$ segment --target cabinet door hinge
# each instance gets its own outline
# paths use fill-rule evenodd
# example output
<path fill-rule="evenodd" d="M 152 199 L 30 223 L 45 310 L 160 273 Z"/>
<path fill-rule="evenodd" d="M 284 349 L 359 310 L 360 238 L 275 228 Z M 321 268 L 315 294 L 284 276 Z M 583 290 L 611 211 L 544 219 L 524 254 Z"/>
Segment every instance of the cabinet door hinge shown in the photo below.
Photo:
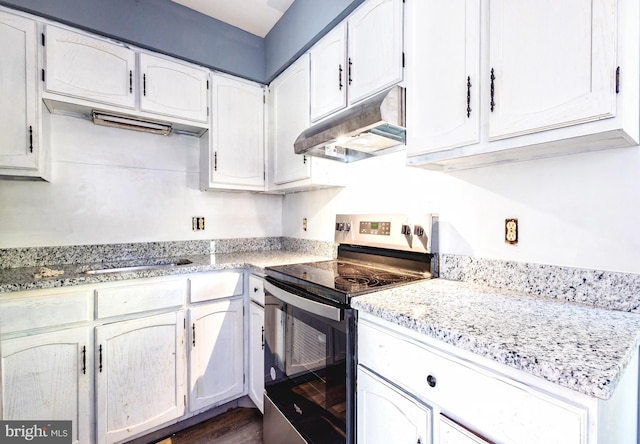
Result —
<path fill-rule="evenodd" d="M 184 406 L 188 405 L 187 404 L 186 397 L 186 393 L 184 396 L 183 394 L 183 398 Z"/>
<path fill-rule="evenodd" d="M 44 48 L 45 44 L 45 34 L 43 33 L 41 33 L 41 44 Z"/>
<path fill-rule="evenodd" d="M 620 67 L 619 65 L 616 69 L 615 76 L 615 90 L 616 94 L 619 94 L 620 88 Z"/>
<path fill-rule="evenodd" d="M 43 83 L 45 80 L 45 69 L 43 69 L 45 68 L 41 69 L 41 79 Z"/>
<path fill-rule="evenodd" d="M 33 130 L 31 124 L 29 127 L 29 149 L 30 153 L 33 153 Z"/>
<path fill-rule="evenodd" d="M 214 171 L 217 171 L 217 152 L 214 152 Z"/>
<path fill-rule="evenodd" d="M 402 56 L 402 68 L 406 67 L 405 66 L 405 54 L 403 51 Z"/>
<path fill-rule="evenodd" d="M 183 318 L 183 327 L 185 331 L 186 329 L 186 318 Z"/>
<path fill-rule="evenodd" d="M 210 89 L 209 84 L 209 80 L 206 81 L 206 87 L 208 91 Z"/>
<path fill-rule="evenodd" d="M 243 374 L 243 386 L 246 382 L 246 376 L 247 375 Z"/>
<path fill-rule="evenodd" d="M 208 105 L 207 107 L 207 115 L 208 117 L 210 113 L 210 109 Z"/>

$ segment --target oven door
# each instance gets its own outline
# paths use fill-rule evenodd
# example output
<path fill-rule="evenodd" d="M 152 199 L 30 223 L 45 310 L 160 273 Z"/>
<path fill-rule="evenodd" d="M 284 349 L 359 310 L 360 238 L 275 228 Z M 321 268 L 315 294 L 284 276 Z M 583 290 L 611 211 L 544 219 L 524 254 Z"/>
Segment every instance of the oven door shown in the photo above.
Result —
<path fill-rule="evenodd" d="M 353 443 L 354 418 L 355 368 L 355 317 L 353 309 L 328 302 L 297 287 L 266 277 L 265 287 L 265 405 L 264 432 L 264 444 L 300 442 L 317 443 Z M 299 439 L 292 440 L 291 434 L 298 435 Z M 283 423 L 288 425 L 293 431 L 283 427 Z"/>

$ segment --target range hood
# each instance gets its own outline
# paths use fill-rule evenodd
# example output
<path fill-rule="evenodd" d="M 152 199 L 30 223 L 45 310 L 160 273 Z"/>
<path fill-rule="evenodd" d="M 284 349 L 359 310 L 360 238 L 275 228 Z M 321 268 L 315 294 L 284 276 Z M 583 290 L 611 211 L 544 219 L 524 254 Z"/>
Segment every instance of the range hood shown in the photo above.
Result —
<path fill-rule="evenodd" d="M 405 91 L 403 87 L 395 86 L 320 122 L 301 133 L 294 144 L 295 153 L 326 158 L 344 162 L 351 162 L 377 155 L 385 154 L 403 149 L 405 141 Z"/>

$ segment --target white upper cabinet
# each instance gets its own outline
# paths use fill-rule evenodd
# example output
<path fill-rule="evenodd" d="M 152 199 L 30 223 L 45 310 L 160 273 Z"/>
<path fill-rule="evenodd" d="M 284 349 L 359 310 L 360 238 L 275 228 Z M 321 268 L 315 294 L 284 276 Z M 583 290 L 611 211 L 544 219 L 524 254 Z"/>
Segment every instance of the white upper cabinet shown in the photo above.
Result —
<path fill-rule="evenodd" d="M 346 23 L 341 23 L 319 41 L 310 51 L 310 88 L 311 120 L 313 121 L 346 107 L 347 103 L 347 76 L 348 70 L 346 52 L 346 46 L 347 28 Z"/>
<path fill-rule="evenodd" d="M 489 9 L 490 74 L 489 81 L 493 91 L 489 108 L 489 139 L 493 139 L 513 136 L 615 116 L 616 30 L 616 0 L 540 0 L 533 2 L 512 2 L 504 0 L 492 0 Z"/>
<path fill-rule="evenodd" d="M 134 108 L 136 104 L 135 87 L 135 52 L 121 45 L 97 39 L 53 26 L 47 26 L 45 45 L 45 90 L 73 97 L 88 99 L 98 102 L 128 108 Z"/>
<path fill-rule="evenodd" d="M 483 1 L 453 0 L 433 2 L 412 2 L 407 5 L 409 52 L 407 101 L 408 137 L 407 150 L 408 164 L 446 170 L 469 168 L 498 163 L 636 145 L 640 139 L 639 81 L 640 49 L 639 5 L 634 0 L 570 0 L 563 2 L 548 0 L 524 3 L 499 0 Z"/>
<path fill-rule="evenodd" d="M 310 49 L 311 69 L 311 120 L 315 121 L 397 83 L 403 81 L 403 0 L 369 0 L 362 5 L 344 22 L 338 25 Z"/>
<path fill-rule="evenodd" d="M 43 99 L 54 113 L 60 109 L 65 114 L 88 114 L 95 108 L 106 111 L 119 112 L 147 118 L 171 121 L 176 129 L 200 135 L 209 124 L 209 94 L 208 89 L 209 73 L 207 69 L 134 50 L 116 42 L 61 28 L 47 25 L 44 42 L 44 67 L 42 76 L 44 81 Z"/>
<path fill-rule="evenodd" d="M 308 55 L 303 55 L 271 83 L 270 90 L 270 99 L 272 124 L 270 129 L 272 152 L 271 162 L 273 162 L 273 183 L 279 185 L 310 178 L 311 172 L 309 158 L 306 156 L 296 155 L 294 151 L 294 143 L 300 133 L 309 127 L 309 60 Z"/>
<path fill-rule="evenodd" d="M 295 154 L 294 149 L 294 142 L 301 133 L 309 127 L 309 55 L 305 54 L 296 61 L 274 80 L 269 87 L 267 100 L 269 120 L 268 126 L 269 140 L 269 191 L 300 191 L 306 189 L 333 186 L 341 186 L 345 184 L 344 163 L 326 159 Z"/>
<path fill-rule="evenodd" d="M 140 110 L 203 122 L 208 119 L 208 71 L 200 69 L 142 53 L 139 55 L 140 77 Z"/>
<path fill-rule="evenodd" d="M 36 22 L 10 14 L 0 13 L 0 53 L 2 57 L 0 64 L 0 142 L 0 176 L 11 176 L 47 178 L 46 166 L 41 144 L 37 82 L 37 55 Z"/>
<path fill-rule="evenodd" d="M 403 0 L 370 0 L 354 12 L 348 20 L 348 67 L 349 103 L 354 103 L 368 96 L 402 80 L 403 40 Z"/>
<path fill-rule="evenodd" d="M 480 141 L 480 49 L 480 2 L 476 0 L 453 0 L 447 1 L 411 2 L 407 7 L 409 16 L 420 17 L 419 23 L 411 22 L 407 34 L 407 46 L 410 62 L 407 72 L 407 94 L 414 100 L 408 100 L 407 125 L 408 153 L 419 152 L 474 144 Z"/>
<path fill-rule="evenodd" d="M 218 75 L 213 75 L 211 85 L 212 120 L 209 135 L 201 138 L 201 186 L 202 190 L 213 189 L 230 189 L 260 191 L 264 191 L 264 88 L 258 85 Z"/>

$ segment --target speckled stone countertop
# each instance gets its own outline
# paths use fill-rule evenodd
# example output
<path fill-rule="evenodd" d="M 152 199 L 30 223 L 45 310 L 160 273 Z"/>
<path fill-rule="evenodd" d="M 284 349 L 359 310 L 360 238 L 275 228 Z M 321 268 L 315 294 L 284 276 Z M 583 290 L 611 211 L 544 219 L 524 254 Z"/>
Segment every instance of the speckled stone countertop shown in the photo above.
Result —
<path fill-rule="evenodd" d="M 610 398 L 623 372 L 640 343 L 640 318 L 637 314 L 597 308 L 571 302 L 565 302 L 508 290 L 496 289 L 471 283 L 434 279 L 428 281 L 359 296 L 352 299 L 352 306 L 359 310 L 442 341 L 587 395 L 603 399 Z"/>
<path fill-rule="evenodd" d="M 247 268 L 250 272 L 262 274 L 267 266 L 324 260 L 330 257 L 292 251 L 282 250 L 266 250 L 231 253 L 217 253 L 209 255 L 183 255 L 173 258 L 160 258 L 140 260 L 126 260 L 107 263 L 77 264 L 64 264 L 47 266 L 51 269 L 64 271 L 63 275 L 39 278 L 33 277 L 41 270 L 40 266 L 0 269 L 0 294 L 18 291 L 62 287 L 152 277 L 239 268 Z M 86 270 L 144 265 L 148 264 L 160 265 L 156 268 L 122 272 L 91 274 L 86 274 Z M 192 262 L 188 265 L 168 266 L 163 265 L 178 259 L 186 259 Z"/>

